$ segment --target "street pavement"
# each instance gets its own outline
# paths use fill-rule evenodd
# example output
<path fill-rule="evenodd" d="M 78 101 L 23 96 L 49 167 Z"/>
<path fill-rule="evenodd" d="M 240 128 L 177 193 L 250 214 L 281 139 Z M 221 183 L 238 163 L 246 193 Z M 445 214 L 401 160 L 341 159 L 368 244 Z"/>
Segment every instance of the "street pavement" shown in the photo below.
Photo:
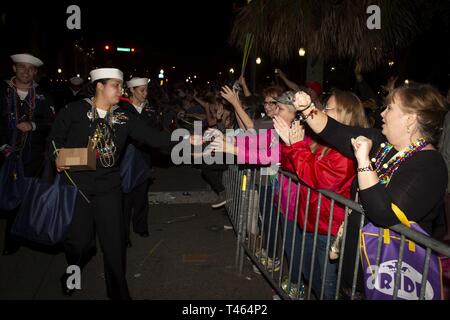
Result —
<path fill-rule="evenodd" d="M 131 239 L 133 245 L 128 251 L 127 277 L 132 298 L 142 300 L 173 300 L 177 299 L 190 300 L 216 299 L 233 300 L 251 299 L 262 300 L 272 299 L 272 290 L 262 276 L 253 273 L 251 265 L 246 259 L 242 276 L 235 265 L 236 239 L 235 232 L 227 227 L 231 225 L 225 209 L 211 210 L 209 203 L 215 198 L 214 194 L 201 178 L 199 169 L 188 166 L 165 166 L 154 169 L 155 180 L 149 191 L 150 210 L 149 215 L 149 227 L 150 237 L 143 238 L 132 232 Z M 101 248 L 97 244 L 97 253 L 83 271 L 81 284 L 82 290 L 78 291 L 71 297 L 62 296 L 59 279 L 66 266 L 64 255 L 59 248 L 32 248 L 24 245 L 16 254 L 9 256 L 0 256 L 0 299 L 56 299 L 89 300 L 106 299 Z M 0 248 L 3 248 L 3 240 L 5 220 L 0 220 Z"/>

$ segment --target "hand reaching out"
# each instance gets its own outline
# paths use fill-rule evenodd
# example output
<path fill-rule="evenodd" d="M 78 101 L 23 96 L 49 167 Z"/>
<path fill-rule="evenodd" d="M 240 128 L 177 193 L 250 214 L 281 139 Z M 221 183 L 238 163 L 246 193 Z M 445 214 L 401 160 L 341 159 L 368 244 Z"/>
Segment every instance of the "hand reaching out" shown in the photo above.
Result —
<path fill-rule="evenodd" d="M 280 77 L 285 77 L 285 75 L 282 70 L 277 68 L 276 70 L 275 68 L 275 74 Z"/>
<path fill-rule="evenodd" d="M 273 120 L 274 126 L 275 129 L 278 134 L 285 144 L 290 145 L 290 136 L 289 138 L 290 132 L 289 134 L 290 128 L 288 124 L 287 124 L 285 120 L 280 117 L 281 116 L 276 115 Z"/>
<path fill-rule="evenodd" d="M 234 106 L 240 104 L 239 96 L 237 92 L 233 90 L 229 87 L 228 86 L 224 86 L 223 88 L 222 86 L 221 96 Z"/>
<path fill-rule="evenodd" d="M 388 92 L 389 93 L 395 89 L 395 84 L 398 78 L 398 76 L 391 76 L 388 80 L 386 84 L 387 85 L 382 86 L 384 90 Z"/>
<path fill-rule="evenodd" d="M 305 134 L 305 130 L 303 126 L 301 125 L 299 121 L 294 121 L 291 127 L 289 132 L 289 136 L 290 144 L 292 145 L 300 141 L 303 141 Z"/>
<path fill-rule="evenodd" d="M 236 154 L 236 152 L 235 147 L 233 141 L 225 138 L 221 138 L 223 139 L 216 139 L 208 145 L 207 149 L 208 148 L 209 148 L 215 151 L 213 152 L 220 153 L 227 153 Z"/>
<path fill-rule="evenodd" d="M 32 131 L 32 127 L 33 128 L 31 123 L 29 122 L 22 122 L 16 125 L 17 129 L 18 129 L 23 132 L 25 132 Z"/>
<path fill-rule="evenodd" d="M 222 104 L 218 104 L 216 107 L 216 118 L 218 119 L 222 119 L 224 114 L 224 108 Z"/>
<path fill-rule="evenodd" d="M 240 87 L 247 87 L 246 81 L 244 76 L 242 75 L 241 75 L 238 80 L 240 85 L 242 86 Z"/>
<path fill-rule="evenodd" d="M 191 135 L 189 139 L 190 139 L 190 143 L 195 146 L 198 145 L 202 145 L 203 141 L 203 140 L 202 136 L 198 135 Z"/>
<path fill-rule="evenodd" d="M 369 158 L 369 154 L 372 147 L 372 140 L 364 136 L 359 136 L 356 138 L 352 138 L 351 141 L 354 151 L 355 156 L 359 164 L 365 164 Z"/>
<path fill-rule="evenodd" d="M 306 93 L 302 91 L 300 91 L 295 94 L 295 98 L 293 103 L 296 110 L 301 110 L 311 104 L 311 97 Z"/>

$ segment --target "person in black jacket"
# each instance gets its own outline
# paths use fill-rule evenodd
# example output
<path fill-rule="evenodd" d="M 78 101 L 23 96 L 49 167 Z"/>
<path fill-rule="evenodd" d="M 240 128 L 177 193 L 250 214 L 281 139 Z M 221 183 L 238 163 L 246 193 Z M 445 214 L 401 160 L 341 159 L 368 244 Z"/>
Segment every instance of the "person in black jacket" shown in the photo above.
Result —
<path fill-rule="evenodd" d="M 0 167 L 4 158 L 14 153 L 20 154 L 24 169 L 25 177 L 34 177 L 41 171 L 44 163 L 45 142 L 51 126 L 54 108 L 52 99 L 44 92 L 34 80 L 40 66 L 44 64 L 41 60 L 29 54 L 16 54 L 11 56 L 15 75 L 12 79 L 0 84 Z M 16 214 L 17 209 L 6 214 L 8 218 L 5 236 L 3 255 L 9 255 L 18 251 L 20 247 L 20 241 L 15 236 L 11 235 L 10 230 Z"/>
<path fill-rule="evenodd" d="M 132 247 L 131 241 L 129 236 L 131 220 L 133 216 L 133 231 L 143 237 L 149 237 L 148 226 L 148 212 L 149 208 L 148 201 L 148 190 L 150 179 L 147 179 L 138 185 L 130 192 L 123 194 L 123 204 L 124 216 L 126 220 L 126 231 L 127 247 Z M 126 110 L 144 122 L 149 126 L 154 126 L 154 112 L 149 106 L 147 95 L 148 78 L 138 78 L 134 77 L 126 83 L 131 95 L 129 99 L 121 99 L 119 105 L 121 109 Z M 139 154 L 145 161 L 149 169 L 151 168 L 151 152 L 150 147 L 133 139 L 129 139 L 129 143 L 133 144 Z"/>
<path fill-rule="evenodd" d="M 81 77 L 77 76 L 69 78 L 69 84 L 64 90 L 64 97 L 63 106 L 64 106 L 72 102 L 74 102 L 82 99 L 86 97 L 86 96 L 82 89 L 84 81 Z"/>
<path fill-rule="evenodd" d="M 294 104 L 303 114 L 309 127 L 326 142 L 346 156 L 357 160 L 357 178 L 355 182 L 359 190 L 359 197 L 367 219 L 377 226 L 386 228 L 401 222 L 393 210 L 395 206 L 403 212 L 408 220 L 416 222 L 431 236 L 440 226 L 435 225 L 443 220 L 444 210 L 443 201 L 447 184 L 447 172 L 446 165 L 441 155 L 434 147 L 439 138 L 446 109 L 445 101 L 439 91 L 430 85 L 416 85 L 394 89 L 387 98 L 387 107 L 382 113 L 382 129 L 350 127 L 340 124 L 315 108 L 309 96 L 303 92 L 296 93 Z M 352 285 L 359 231 L 360 215 L 350 214 L 344 258 L 343 281 L 348 287 Z M 362 285 L 359 280 L 356 287 L 362 292 Z"/>
<path fill-rule="evenodd" d="M 91 71 L 90 75 L 95 91 L 94 97 L 69 104 L 61 110 L 56 118 L 49 137 L 49 142 L 54 144 L 57 149 L 86 147 L 90 138 L 96 143 L 97 167 L 95 171 L 82 171 L 69 173 L 79 189 L 86 197 L 80 195 L 77 199 L 74 215 L 68 232 L 63 242 L 68 265 L 77 265 L 82 269 L 87 262 L 88 255 L 95 246 L 95 233 L 97 233 L 103 253 L 107 294 L 110 299 L 130 299 L 126 276 L 126 266 L 125 227 L 122 209 L 121 181 L 118 164 L 118 158 L 126 144 L 127 138 L 130 137 L 153 147 L 160 147 L 170 145 L 170 134 L 162 133 L 148 126 L 133 114 L 121 109 L 116 105 L 121 95 L 123 74 L 120 70 L 112 68 L 102 68 Z M 64 294 L 72 294 L 75 289 L 67 286 L 68 275 L 64 273 L 61 282 Z M 57 168 L 59 172 L 66 169 L 57 163 Z"/>

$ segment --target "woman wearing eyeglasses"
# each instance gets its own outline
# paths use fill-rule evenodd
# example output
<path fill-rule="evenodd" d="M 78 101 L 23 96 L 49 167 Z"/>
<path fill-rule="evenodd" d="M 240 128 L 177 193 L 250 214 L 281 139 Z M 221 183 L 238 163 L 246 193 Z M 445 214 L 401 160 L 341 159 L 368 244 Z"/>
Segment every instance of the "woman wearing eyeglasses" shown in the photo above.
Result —
<path fill-rule="evenodd" d="M 281 167 L 285 170 L 296 173 L 302 184 L 299 192 L 297 221 L 294 221 L 296 204 L 296 184 L 291 185 L 291 197 L 287 199 L 289 185 L 288 178 L 284 177 L 281 182 L 283 190 L 282 194 L 281 211 L 288 214 L 287 242 L 286 255 L 290 257 L 292 250 L 291 239 L 294 239 L 292 280 L 291 288 L 297 284 L 300 264 L 302 233 L 306 232 L 304 250 L 303 275 L 309 282 L 316 296 L 320 298 L 322 281 L 325 283 L 323 295 L 323 299 L 334 299 L 337 277 L 337 264 L 329 261 L 326 246 L 328 238 L 331 203 L 330 199 L 322 197 L 320 207 L 317 242 L 314 250 L 313 245 L 319 197 L 318 192 L 311 190 L 309 197 L 309 207 L 307 211 L 308 191 L 305 185 L 313 189 L 327 189 L 348 198 L 351 192 L 350 188 L 356 174 L 354 161 L 348 158 L 316 137 L 310 138 L 305 136 L 305 129 L 297 122 L 288 122 L 277 114 L 274 118 L 274 127 L 284 143 L 281 144 Z M 340 123 L 353 126 L 368 127 L 367 121 L 362 104 L 358 97 L 352 93 L 339 90 L 335 90 L 329 99 L 323 113 Z M 334 205 L 330 236 L 331 234 L 330 244 L 344 219 L 344 206 Z M 281 96 L 278 100 L 282 104 L 290 104 L 293 109 L 294 95 L 292 91 L 290 97 Z M 313 251 L 315 252 L 313 280 L 310 280 L 310 268 L 312 260 Z M 327 260 L 327 272 L 324 280 L 322 277 L 325 266 Z M 297 228 L 295 238 L 293 232 Z"/>
<path fill-rule="evenodd" d="M 416 221 L 424 231 L 431 235 L 436 228 L 436 224 L 444 214 L 443 201 L 447 184 L 447 170 L 444 160 L 434 146 L 440 135 L 444 117 L 447 110 L 444 98 L 435 87 L 424 84 L 395 88 L 387 98 L 387 107 L 382 114 L 382 130 L 348 126 L 334 120 L 329 115 L 316 109 L 309 96 L 303 92 L 298 92 L 295 97 L 294 105 L 307 119 L 308 126 L 324 140 L 348 157 L 357 160 L 357 185 L 359 189 L 359 197 L 367 219 L 378 226 L 388 227 L 401 223 L 393 208 L 399 208 L 409 221 Z M 344 258 L 344 283 L 351 286 L 354 267 L 354 255 L 357 249 L 360 215 L 350 214 Z"/>

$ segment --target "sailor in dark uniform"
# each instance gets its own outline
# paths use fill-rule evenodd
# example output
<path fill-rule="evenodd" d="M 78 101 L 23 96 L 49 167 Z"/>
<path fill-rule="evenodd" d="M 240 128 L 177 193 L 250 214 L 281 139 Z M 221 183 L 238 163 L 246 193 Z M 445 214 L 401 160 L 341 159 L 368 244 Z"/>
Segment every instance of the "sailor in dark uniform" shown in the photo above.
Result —
<path fill-rule="evenodd" d="M 97 161 L 97 170 L 90 171 L 68 172 L 80 190 L 86 195 L 87 199 L 81 196 L 77 198 L 76 206 L 72 222 L 63 244 L 68 265 L 77 265 L 82 269 L 87 262 L 88 256 L 95 244 L 95 234 L 97 233 L 103 253 L 106 285 L 108 297 L 112 299 L 130 299 L 126 276 L 126 264 L 125 227 L 122 209 L 121 179 L 119 174 L 118 157 L 121 153 L 129 136 L 152 147 L 170 146 L 170 134 L 159 132 L 148 126 L 134 115 L 117 107 L 122 88 L 123 74 L 120 70 L 112 68 L 102 68 L 91 71 L 90 76 L 95 89 L 94 97 L 69 104 L 59 112 L 51 131 L 48 141 L 54 141 L 56 148 L 78 148 L 87 146 L 89 137 L 96 143 Z M 61 278 L 64 293 L 72 294 L 75 289 L 69 289 L 66 284 L 67 274 Z M 58 171 L 65 169 L 57 166 Z"/>
<path fill-rule="evenodd" d="M 41 60 L 29 54 L 16 54 L 11 56 L 15 75 L 12 79 L 0 84 L 0 167 L 5 157 L 15 153 L 19 154 L 24 167 L 25 177 L 34 177 L 42 170 L 45 152 L 45 144 L 52 122 L 54 109 L 52 99 L 44 92 L 40 88 L 34 80 L 39 67 L 44 64 Z M 5 235 L 5 241 L 3 255 L 9 255 L 14 253 L 20 248 L 19 241 L 15 236 L 11 235 L 10 231 L 17 209 L 7 212 L 8 220 Z"/>
<path fill-rule="evenodd" d="M 72 102 L 78 101 L 86 97 L 83 92 L 82 87 L 84 82 L 82 78 L 77 76 L 76 76 L 69 79 L 69 84 L 66 88 L 64 94 L 64 102 L 63 104 L 64 106 Z"/>
<path fill-rule="evenodd" d="M 129 192 L 123 194 L 123 205 L 124 215 L 126 222 L 126 232 L 127 246 L 131 247 L 131 243 L 129 235 L 130 231 L 131 219 L 133 222 L 133 231 L 143 237 L 149 237 L 148 226 L 148 210 L 149 212 L 148 195 L 149 179 L 146 179 Z M 154 126 L 154 114 L 149 105 L 147 98 L 148 91 L 147 90 L 149 78 L 133 78 L 126 82 L 130 95 L 129 99 L 122 98 L 119 104 L 122 110 L 126 110 L 150 126 Z M 133 144 L 139 154 L 144 160 L 148 167 L 151 168 L 151 152 L 150 147 L 131 138 L 130 137 L 129 143 Z"/>

